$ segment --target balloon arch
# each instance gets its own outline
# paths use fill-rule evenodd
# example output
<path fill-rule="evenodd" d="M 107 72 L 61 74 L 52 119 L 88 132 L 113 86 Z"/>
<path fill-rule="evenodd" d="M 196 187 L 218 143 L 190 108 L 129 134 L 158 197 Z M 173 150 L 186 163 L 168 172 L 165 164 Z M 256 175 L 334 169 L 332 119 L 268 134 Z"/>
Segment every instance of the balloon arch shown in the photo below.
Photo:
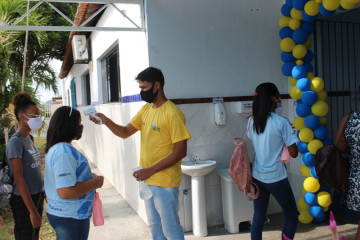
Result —
<path fill-rule="evenodd" d="M 281 70 L 284 75 L 289 77 L 289 81 L 292 86 L 289 92 L 291 98 L 297 101 L 298 104 L 296 110 L 298 116 L 294 119 L 293 124 L 298 131 L 298 135 L 300 140 L 297 145 L 300 153 L 302 154 L 300 170 L 301 174 L 306 177 L 303 184 L 302 197 L 298 200 L 297 204 L 300 214 L 298 219 L 302 223 L 307 224 L 313 221 L 323 221 L 331 204 L 330 189 L 326 186 L 320 186 L 314 166 L 316 151 L 323 146 L 330 144 L 331 140 L 328 138 L 329 132 L 326 126 L 327 120 L 326 116 L 329 110 L 329 105 L 325 102 L 328 96 L 324 86 L 324 82 L 322 78 L 314 75 L 313 70 L 312 62 L 314 55 L 310 49 L 311 43 L 311 35 L 314 30 L 313 22 L 320 16 L 330 16 L 338 10 L 348 10 L 356 7 L 360 0 L 286 0 L 281 9 L 282 16 L 279 21 L 280 30 L 279 33 L 281 40 L 280 46 L 282 51 L 281 58 L 284 63 Z"/>

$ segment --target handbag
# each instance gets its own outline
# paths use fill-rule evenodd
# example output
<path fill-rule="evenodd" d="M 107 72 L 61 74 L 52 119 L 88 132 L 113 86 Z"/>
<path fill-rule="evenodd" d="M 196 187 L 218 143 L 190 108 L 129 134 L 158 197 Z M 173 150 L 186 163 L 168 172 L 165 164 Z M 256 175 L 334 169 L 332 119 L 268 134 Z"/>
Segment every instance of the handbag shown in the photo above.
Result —
<path fill-rule="evenodd" d="M 250 200 L 250 201 L 258 198 L 260 191 L 259 187 L 252 181 L 251 170 L 251 165 L 248 157 L 248 153 L 245 141 L 249 127 L 250 121 L 248 127 L 247 125 L 247 130 L 244 139 L 240 138 L 235 138 L 234 143 L 236 146 L 233 154 L 230 160 L 229 175 L 232 179 L 234 184 L 238 189 L 240 191 L 242 191 L 246 199 Z M 236 141 L 242 141 L 239 143 Z"/>
<path fill-rule="evenodd" d="M 349 155 L 341 152 L 337 147 L 340 142 L 341 137 L 343 137 L 345 127 L 350 115 L 349 113 L 346 119 L 339 128 L 339 132 L 337 140 L 335 145 L 328 145 L 321 148 L 316 152 L 315 159 L 315 167 L 316 173 L 320 181 L 321 182 L 338 191 L 342 193 L 342 201 L 345 200 L 346 195 L 348 187 L 349 156 Z"/>

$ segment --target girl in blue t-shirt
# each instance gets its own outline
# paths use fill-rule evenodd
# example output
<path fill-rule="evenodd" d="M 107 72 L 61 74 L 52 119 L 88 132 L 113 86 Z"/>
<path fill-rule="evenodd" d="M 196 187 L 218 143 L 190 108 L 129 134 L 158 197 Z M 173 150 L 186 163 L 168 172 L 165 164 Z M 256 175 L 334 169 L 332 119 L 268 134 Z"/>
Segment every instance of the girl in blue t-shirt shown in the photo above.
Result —
<path fill-rule="evenodd" d="M 281 162 L 280 157 L 283 145 L 287 146 L 291 157 L 295 158 L 298 154 L 296 143 L 298 140 L 295 133 L 292 128 L 288 119 L 275 113 L 275 110 L 281 106 L 281 101 L 277 87 L 272 83 L 263 83 L 256 87 L 255 96 L 253 102 L 253 115 L 249 120 L 248 124 L 249 128 L 248 132 L 248 136 L 252 141 L 256 155 L 252 168 L 252 177 L 254 182 L 258 185 L 260 193 L 258 198 L 253 201 L 254 207 L 254 213 L 251 230 L 251 240 L 262 240 L 262 232 L 263 226 L 266 220 L 266 214 L 269 202 L 270 193 L 273 195 L 283 210 L 285 217 L 285 222 L 283 226 L 282 233 L 293 240 L 296 231 L 298 216 L 297 207 L 293 193 L 287 177 L 287 173 L 285 164 Z"/>
<path fill-rule="evenodd" d="M 87 158 L 71 145 L 72 140 L 77 140 L 81 138 L 83 129 L 80 112 L 67 106 L 64 106 L 57 109 L 50 121 L 47 136 L 45 163 L 45 175 L 44 177 L 45 189 L 48 200 L 46 208 L 47 215 L 50 223 L 56 232 L 57 240 L 75 239 L 80 240 L 84 240 L 88 238 L 89 228 L 89 220 L 92 216 L 92 212 L 95 189 L 102 187 L 104 178 L 91 173 Z"/>

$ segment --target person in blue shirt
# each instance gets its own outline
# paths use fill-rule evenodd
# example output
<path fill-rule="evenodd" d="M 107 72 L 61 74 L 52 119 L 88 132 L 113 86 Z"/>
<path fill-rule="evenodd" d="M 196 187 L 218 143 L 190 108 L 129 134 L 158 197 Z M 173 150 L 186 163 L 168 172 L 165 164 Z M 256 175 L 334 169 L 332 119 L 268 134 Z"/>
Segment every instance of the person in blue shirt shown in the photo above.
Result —
<path fill-rule="evenodd" d="M 47 141 L 45 151 L 45 173 L 44 180 L 45 190 L 48 201 L 46 208 L 47 215 L 50 223 L 56 232 L 57 240 L 66 240 L 71 239 L 84 240 L 88 238 L 90 223 L 89 219 L 91 218 L 94 198 L 96 188 L 102 187 L 104 179 L 103 176 L 98 176 L 91 172 L 88 161 L 84 155 L 71 145 L 72 140 L 77 140 L 81 138 L 83 129 L 80 112 L 67 106 L 64 106 L 57 109 L 50 121 L 47 133 Z"/>
<path fill-rule="evenodd" d="M 251 229 L 251 240 L 262 240 L 262 232 L 263 226 L 266 220 L 266 214 L 269 202 L 270 194 L 273 195 L 281 207 L 285 216 L 285 222 L 283 226 L 282 233 L 293 240 L 296 231 L 298 219 L 298 213 L 295 199 L 290 185 L 288 179 L 286 165 L 279 160 L 284 143 L 288 148 L 291 157 L 295 158 L 298 154 L 296 143 L 298 140 L 295 132 L 294 132 L 288 119 L 275 113 L 275 110 L 281 106 L 281 101 L 277 87 L 272 83 L 262 83 L 255 89 L 253 104 L 253 115 L 249 118 L 248 123 L 249 128 L 247 136 L 251 139 L 255 152 L 255 159 L 252 166 L 252 174 L 253 182 L 258 185 L 260 193 L 258 198 L 253 201 L 254 209 L 254 214 Z"/>

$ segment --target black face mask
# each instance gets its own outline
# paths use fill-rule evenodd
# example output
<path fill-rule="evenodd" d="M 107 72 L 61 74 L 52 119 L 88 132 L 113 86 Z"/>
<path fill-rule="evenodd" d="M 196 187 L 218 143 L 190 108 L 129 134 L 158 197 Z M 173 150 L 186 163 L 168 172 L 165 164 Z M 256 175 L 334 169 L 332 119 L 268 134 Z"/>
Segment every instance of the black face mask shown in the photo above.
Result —
<path fill-rule="evenodd" d="M 141 98 L 145 101 L 149 103 L 152 103 L 155 99 L 159 91 L 158 89 L 155 94 L 153 91 L 154 87 L 154 83 L 150 90 L 144 91 L 140 91 Z"/>
<path fill-rule="evenodd" d="M 83 125 L 82 124 L 78 126 L 77 131 L 76 137 L 78 141 L 82 136 L 83 130 Z"/>

